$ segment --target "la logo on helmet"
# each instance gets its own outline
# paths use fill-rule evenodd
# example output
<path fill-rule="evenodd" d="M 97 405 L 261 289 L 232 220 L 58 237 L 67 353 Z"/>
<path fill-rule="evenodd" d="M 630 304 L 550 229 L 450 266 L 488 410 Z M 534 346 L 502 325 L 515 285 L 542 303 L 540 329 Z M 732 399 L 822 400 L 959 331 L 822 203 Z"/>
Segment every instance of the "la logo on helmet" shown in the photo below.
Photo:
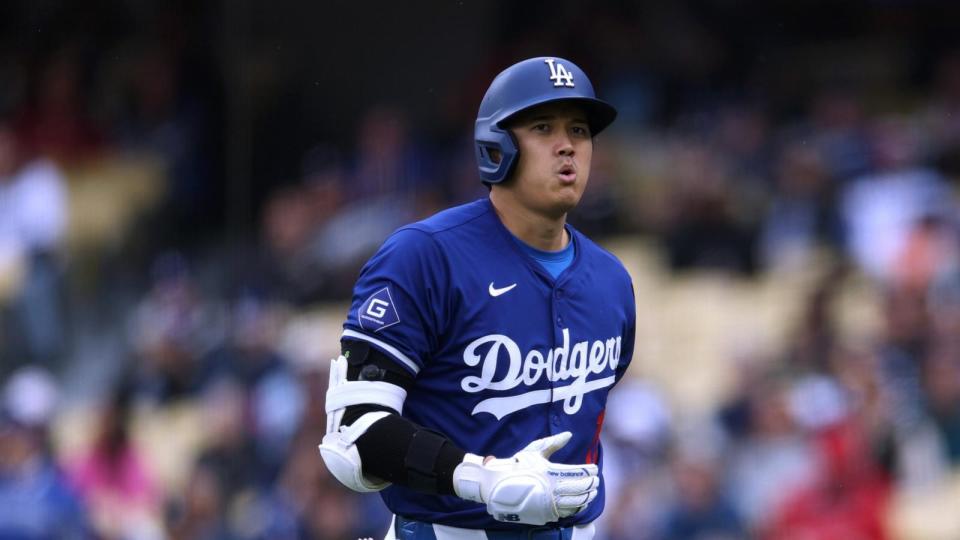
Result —
<path fill-rule="evenodd" d="M 568 87 L 574 87 L 573 74 L 566 69 L 561 63 L 555 63 L 555 59 L 549 58 L 544 60 L 549 66 L 551 75 L 550 79 L 554 81 L 554 86 L 559 87 L 563 86 Z"/>

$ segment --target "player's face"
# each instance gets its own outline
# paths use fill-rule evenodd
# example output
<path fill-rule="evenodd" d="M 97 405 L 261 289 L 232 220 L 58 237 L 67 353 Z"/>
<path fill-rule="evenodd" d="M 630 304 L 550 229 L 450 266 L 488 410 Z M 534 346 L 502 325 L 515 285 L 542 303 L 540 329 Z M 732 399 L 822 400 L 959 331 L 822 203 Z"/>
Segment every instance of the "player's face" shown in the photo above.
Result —
<path fill-rule="evenodd" d="M 561 102 L 547 104 L 530 110 L 510 125 L 519 147 L 519 159 L 512 179 L 506 186 L 522 206 L 537 212 L 554 217 L 559 217 L 574 208 L 581 198 L 588 181 L 591 164 L 593 145 L 586 114 L 576 105 Z"/>

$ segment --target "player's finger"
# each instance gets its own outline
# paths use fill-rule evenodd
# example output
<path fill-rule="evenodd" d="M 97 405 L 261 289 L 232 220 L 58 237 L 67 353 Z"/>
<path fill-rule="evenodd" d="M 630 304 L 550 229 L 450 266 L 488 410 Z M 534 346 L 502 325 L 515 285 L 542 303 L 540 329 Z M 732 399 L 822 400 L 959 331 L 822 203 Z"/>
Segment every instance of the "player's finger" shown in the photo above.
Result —
<path fill-rule="evenodd" d="M 557 506 L 557 513 L 561 518 L 571 516 L 585 509 L 593 499 L 585 495 L 581 496 L 565 498 L 562 502 L 558 501 Z"/>
<path fill-rule="evenodd" d="M 561 518 L 569 517 L 574 515 L 584 510 L 588 506 L 585 504 L 578 507 L 561 510 L 558 510 L 558 516 Z"/>
<path fill-rule="evenodd" d="M 558 509 L 558 512 L 569 512 L 568 516 L 578 512 L 584 508 L 595 499 L 598 493 L 597 491 L 592 491 L 584 494 L 559 497 L 556 500 L 556 505 Z"/>
<path fill-rule="evenodd" d="M 598 477 L 589 477 L 587 478 L 563 481 L 557 483 L 554 489 L 554 493 L 562 496 L 577 495 L 597 490 L 599 483 Z"/>
<path fill-rule="evenodd" d="M 539 439 L 532 442 L 524 448 L 524 451 L 530 451 L 540 453 L 544 458 L 548 458 L 555 452 L 567 444 L 572 437 L 572 433 L 568 431 L 551 436 Z"/>
<path fill-rule="evenodd" d="M 598 475 L 599 471 L 598 466 L 592 464 L 571 465 L 554 463 L 550 462 L 549 469 L 551 476 L 558 477 L 594 476 Z"/>

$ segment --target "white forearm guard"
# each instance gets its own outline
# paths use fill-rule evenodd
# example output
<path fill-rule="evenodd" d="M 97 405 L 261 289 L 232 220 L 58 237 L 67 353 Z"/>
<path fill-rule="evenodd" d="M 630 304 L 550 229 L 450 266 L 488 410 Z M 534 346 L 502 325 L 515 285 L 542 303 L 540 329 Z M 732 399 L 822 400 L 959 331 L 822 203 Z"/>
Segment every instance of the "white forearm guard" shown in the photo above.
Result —
<path fill-rule="evenodd" d="M 487 505 L 487 511 L 498 521 L 515 522 L 536 525 L 543 525 L 577 513 L 586 507 L 596 496 L 599 483 L 597 466 L 593 464 L 571 465 L 551 463 L 547 458 L 571 439 L 571 433 L 566 432 L 537 440 L 510 458 L 504 459 L 491 459 L 484 464 L 484 457 L 468 453 L 461 464 L 454 470 L 453 483 L 456 494 L 462 498 Z"/>
<path fill-rule="evenodd" d="M 406 391 L 398 386 L 389 383 L 368 381 L 347 381 L 347 371 L 348 363 L 345 357 L 341 356 L 331 362 L 330 377 L 325 406 L 327 417 L 326 433 L 319 448 L 322 457 L 327 467 L 337 480 L 354 491 L 365 492 L 382 490 L 390 484 L 374 477 L 363 475 L 361 459 L 355 444 L 356 440 L 366 432 L 373 423 L 390 414 L 382 411 L 365 413 L 350 426 L 341 426 L 342 417 L 346 408 L 353 405 L 372 404 L 386 406 L 400 413 L 406 396 Z"/>

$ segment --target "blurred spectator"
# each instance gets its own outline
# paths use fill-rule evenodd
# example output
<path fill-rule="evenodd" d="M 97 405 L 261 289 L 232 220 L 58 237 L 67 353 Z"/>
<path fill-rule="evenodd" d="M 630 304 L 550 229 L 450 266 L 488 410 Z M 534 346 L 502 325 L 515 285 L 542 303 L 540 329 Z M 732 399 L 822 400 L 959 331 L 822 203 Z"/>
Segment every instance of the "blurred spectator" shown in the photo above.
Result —
<path fill-rule="evenodd" d="M 182 498 L 171 512 L 168 529 L 171 540 L 226 540 L 234 538 L 224 520 L 226 515 L 226 494 L 215 471 L 203 464 L 198 464 L 192 472 Z"/>
<path fill-rule="evenodd" d="M 609 395 L 602 438 L 606 489 L 606 508 L 596 526 L 601 537 L 638 540 L 654 538 L 660 515 L 665 512 L 669 503 L 663 495 L 665 479 L 658 473 L 667 459 L 673 419 L 664 399 L 654 387 L 638 380 L 623 379 Z"/>
<path fill-rule="evenodd" d="M 939 269 L 926 292 L 927 303 L 930 317 L 930 329 L 931 339 L 938 343 L 954 344 L 960 336 L 960 265 L 957 266 Z"/>
<path fill-rule="evenodd" d="M 131 396 L 126 388 L 119 388 L 103 406 L 98 419 L 97 433 L 90 448 L 70 465 L 70 476 L 87 505 L 95 528 L 100 537 L 110 539 L 145 539 L 162 538 L 161 499 L 162 495 L 154 481 L 142 451 L 136 447 L 130 436 L 131 420 Z"/>
<path fill-rule="evenodd" d="M 937 62 L 932 89 L 924 110 L 920 114 L 925 130 L 930 136 L 931 150 L 937 161 L 947 174 L 955 178 L 960 177 L 960 49 L 955 49 L 945 53 Z"/>
<path fill-rule="evenodd" d="M 390 515 L 376 494 L 359 494 L 343 487 L 328 472 L 317 458 L 316 442 L 326 429 L 323 401 L 327 376 L 325 372 L 309 369 L 297 376 L 307 404 L 295 433 L 287 446 L 281 470 L 276 476 L 264 478 L 252 490 L 249 486 L 240 491 L 241 496 L 234 496 L 239 486 L 229 482 L 224 485 L 224 492 L 230 494 L 231 506 L 229 511 L 231 531 L 242 538 L 270 540 L 278 539 L 380 537 L 388 528 Z M 223 479 L 222 455 L 208 453 L 206 459 Z M 263 470 L 263 465 L 248 459 L 245 465 L 250 469 Z M 237 440 L 235 435 L 224 437 L 219 430 L 212 440 Z M 237 408 L 215 407 L 219 411 Z M 265 433 L 260 433 L 260 437 L 270 437 Z M 240 433 L 235 428 L 231 433 Z"/>
<path fill-rule="evenodd" d="M 677 493 L 673 506 L 667 511 L 662 538 L 674 540 L 733 540 L 744 537 L 745 532 L 739 517 L 719 484 L 721 468 L 714 460 L 693 458 L 689 456 L 679 456 L 673 464 L 672 474 L 676 480 Z"/>
<path fill-rule="evenodd" d="M 889 538 L 885 521 L 892 488 L 891 479 L 878 468 L 862 431 L 854 424 L 847 423 L 822 431 L 815 439 L 818 451 L 819 464 L 817 472 L 802 488 L 786 494 L 781 506 L 776 508 L 769 521 L 762 528 L 761 538 L 777 539 L 786 538 L 813 538 L 879 540 Z"/>
<path fill-rule="evenodd" d="M 35 67 L 37 72 L 33 78 L 31 90 L 27 93 L 28 99 L 16 117 L 15 125 L 24 138 L 24 143 L 29 152 L 38 155 L 48 156 L 61 166 L 68 167 L 76 166 L 96 156 L 103 147 L 104 137 L 91 118 L 87 96 L 90 81 L 85 79 L 84 56 L 80 42 L 68 42 L 56 50 Z"/>
<path fill-rule="evenodd" d="M 772 137 L 770 132 L 771 117 L 761 104 L 762 98 L 743 98 L 732 103 L 720 105 L 716 114 L 716 126 L 711 136 L 716 142 L 716 151 L 730 163 L 730 173 L 737 183 L 741 184 L 748 189 L 759 189 L 769 175 L 773 153 L 771 147 Z"/>
<path fill-rule="evenodd" d="M 745 437 L 734 443 L 729 471 L 730 492 L 737 510 L 742 515 L 749 530 L 762 529 L 785 501 L 810 480 L 816 469 L 815 453 L 810 441 L 803 436 L 790 413 L 787 382 L 771 377 L 747 389 L 748 431 Z"/>
<path fill-rule="evenodd" d="M 843 275 L 843 268 L 833 268 L 822 277 L 807 298 L 799 321 L 790 340 L 786 345 L 785 362 L 788 368 L 800 374 L 822 373 L 827 370 L 832 352 L 837 343 L 836 326 L 833 317 L 833 307 Z"/>
<path fill-rule="evenodd" d="M 292 449 L 284 470 L 277 484 L 271 500 L 271 519 L 266 521 L 273 529 L 265 538 L 351 538 L 359 536 L 379 536 L 384 534 L 389 525 L 384 518 L 381 506 L 381 519 L 374 519 L 370 514 L 361 514 L 360 495 L 347 490 L 331 477 L 323 465 L 316 460 L 316 449 L 313 443 L 302 439 Z"/>
<path fill-rule="evenodd" d="M 847 232 L 847 248 L 851 256 L 865 272 L 877 279 L 888 283 L 895 275 L 897 258 L 904 250 L 911 231 L 922 220 L 943 215 L 947 211 L 950 192 L 937 171 L 920 166 L 920 140 L 915 127 L 908 122 L 889 119 L 877 123 L 872 139 L 873 154 L 876 165 L 875 171 L 856 178 L 844 190 L 842 197 L 842 213 Z"/>
<path fill-rule="evenodd" d="M 921 418 L 922 397 L 921 374 L 922 360 L 928 349 L 927 331 L 930 326 L 929 313 L 926 306 L 926 295 L 920 291 L 900 287 L 890 289 L 885 292 L 883 311 L 884 323 L 882 340 L 877 347 L 880 363 L 881 384 L 885 387 L 885 391 L 892 401 L 891 405 L 894 421 L 901 426 L 910 426 Z"/>
<path fill-rule="evenodd" d="M 843 184 L 852 179 L 868 173 L 873 169 L 866 123 L 868 119 L 860 94 L 853 84 L 845 83 L 833 83 L 815 93 L 809 98 L 808 120 L 806 127 L 817 151 L 823 155 L 828 174 Z M 801 135 L 795 138 L 802 142 L 806 140 L 807 136 Z"/>
<path fill-rule="evenodd" d="M 325 292 L 341 297 L 349 294 L 353 279 L 362 264 L 390 234 L 400 226 L 438 207 L 436 181 L 433 175 L 434 159 L 413 136 L 408 120 L 401 110 L 388 106 L 376 106 L 370 108 L 358 122 L 353 164 L 344 180 L 343 205 L 330 214 L 321 216 L 322 220 L 311 232 L 305 256 L 332 287 Z"/>
<path fill-rule="evenodd" d="M 617 195 L 618 187 L 615 178 L 617 173 L 614 153 L 608 147 L 601 147 L 602 141 L 593 154 L 589 181 L 590 189 L 584 191 L 582 198 L 570 216 L 571 224 L 584 233 L 591 236 L 608 234 L 612 231 L 622 229 L 619 221 Z"/>
<path fill-rule="evenodd" d="M 80 539 L 96 538 L 89 525 L 86 511 L 80 498 L 71 486 L 48 446 L 49 424 L 56 410 L 59 390 L 50 373 L 38 368 L 28 367 L 17 371 L 4 385 L 0 410 L 0 537 L 29 540 Z"/>
<path fill-rule="evenodd" d="M 414 218 L 415 207 L 412 193 L 385 192 L 381 196 L 363 199 L 347 205 L 315 232 L 307 248 L 310 259 L 318 263 L 323 273 L 330 276 L 355 276 L 366 257 L 375 251 L 391 233 L 407 221 Z M 339 297 L 349 294 L 349 290 L 338 280 L 332 283 L 337 287 L 331 291 Z"/>
<path fill-rule="evenodd" d="M 760 248 L 764 266 L 773 269 L 799 269 L 808 263 L 816 248 L 837 243 L 841 232 L 835 204 L 835 186 L 830 177 L 823 157 L 817 149 L 799 142 L 789 141 L 779 152 L 774 172 L 775 192 L 768 206 L 761 234 Z"/>
<path fill-rule="evenodd" d="M 279 353 L 276 348 L 282 317 L 280 305 L 271 304 L 252 294 L 244 294 L 233 302 L 224 340 L 214 346 L 203 358 L 203 379 L 204 383 L 217 381 L 225 377 L 236 381 L 246 388 L 253 388 L 267 377 L 275 372 L 287 370 L 286 360 Z"/>
<path fill-rule="evenodd" d="M 130 325 L 131 338 L 137 355 L 137 364 L 134 369 L 136 399 L 157 404 L 164 404 L 178 399 L 196 396 L 203 383 L 201 357 L 224 340 L 224 317 L 216 303 L 208 301 L 192 275 L 185 259 L 179 253 L 167 253 L 157 258 L 153 266 L 153 286 L 136 307 Z"/>
<path fill-rule="evenodd" d="M 288 452 L 288 447 L 304 414 L 305 398 L 303 388 L 290 368 L 288 361 L 277 350 L 278 334 L 282 321 L 279 309 L 249 295 L 235 301 L 233 317 L 228 340 L 203 359 L 203 383 L 205 387 L 223 385 L 236 386 L 238 399 L 244 400 L 240 406 L 245 420 L 243 431 L 250 437 L 256 461 L 250 466 L 261 472 L 260 482 L 272 481 L 278 473 Z"/>
<path fill-rule="evenodd" d="M 834 410 L 835 414 L 823 417 L 826 421 L 808 425 L 812 433 L 817 433 L 851 423 L 860 430 L 871 452 L 871 458 L 881 473 L 888 475 L 903 474 L 904 450 L 900 433 L 905 433 L 911 438 L 910 427 L 901 432 L 902 426 L 897 424 L 897 402 L 889 386 L 885 383 L 881 359 L 875 347 L 860 346 L 837 347 L 831 355 L 830 364 L 829 389 L 821 400 L 829 404 L 837 403 L 835 407 L 822 407 L 828 410 Z M 833 394 L 838 384 L 843 398 Z"/>
<path fill-rule="evenodd" d="M 62 305 L 63 300 L 61 265 L 58 251 L 63 238 L 67 221 L 67 194 L 64 178 L 55 164 L 41 154 L 31 154 L 8 123 L 0 119 L 0 363 L 9 366 L 32 360 L 50 363 L 64 348 L 65 334 Z"/>
<path fill-rule="evenodd" d="M 150 227 L 159 237 L 159 249 L 184 248 L 184 240 L 198 241 L 197 233 L 204 231 L 203 227 L 218 223 L 219 201 L 214 200 L 216 173 L 213 161 L 218 158 L 217 149 L 210 136 L 210 117 L 216 115 L 217 109 L 202 100 L 196 87 L 202 84 L 203 78 L 197 77 L 185 79 L 186 62 L 175 43 L 156 41 L 124 52 L 130 64 L 124 106 L 114 121 L 113 139 L 122 150 L 136 152 L 145 152 L 159 156 L 165 164 L 169 185 L 164 203 L 155 218 L 162 225 Z"/>
<path fill-rule="evenodd" d="M 667 467 L 672 481 L 671 489 L 662 495 L 668 502 L 668 506 L 661 511 L 661 517 L 656 521 L 657 538 L 673 540 L 730 540 L 743 537 L 746 533 L 746 529 L 728 494 L 723 473 L 726 466 L 727 437 L 720 428 L 712 423 L 700 424 L 689 424 L 677 430 Z"/>
<path fill-rule="evenodd" d="M 954 344 L 934 348 L 924 362 L 923 379 L 926 399 L 925 410 L 939 433 L 944 458 L 954 468 L 960 467 L 960 352 Z"/>
<path fill-rule="evenodd" d="M 748 219 L 735 211 L 733 186 L 728 175 L 727 164 L 704 144 L 689 141 L 681 143 L 674 157 L 676 161 L 668 180 L 673 198 L 667 202 L 669 215 L 663 241 L 672 268 L 679 271 L 695 269 L 715 269 L 751 275 L 757 268 L 755 252 L 755 231 Z"/>
<path fill-rule="evenodd" d="M 206 468 L 215 474 L 224 493 L 232 499 L 246 496 L 268 482 L 267 473 L 262 463 L 258 461 L 248 417 L 248 392 L 239 382 L 228 377 L 223 377 L 205 388 L 201 402 L 204 418 L 204 424 L 208 429 L 208 444 L 198 457 L 199 466 Z M 226 499 L 225 506 L 229 506 L 232 502 Z"/>
<path fill-rule="evenodd" d="M 896 286 L 921 291 L 927 290 L 936 282 L 960 269 L 960 230 L 945 215 L 929 214 L 918 220 L 908 231 L 901 250 L 895 257 L 892 278 Z"/>
<path fill-rule="evenodd" d="M 841 421 L 848 415 L 850 407 L 845 389 L 833 377 L 824 375 L 807 375 L 798 377 L 789 392 L 789 407 L 791 415 L 803 429 L 812 431 L 830 427 Z"/>
<path fill-rule="evenodd" d="M 331 288 L 336 289 L 337 274 L 331 272 L 326 259 L 317 259 L 309 248 L 313 235 L 340 210 L 345 197 L 337 174 L 332 168 L 324 178 L 314 180 L 307 186 L 286 188 L 275 191 L 266 202 L 261 227 L 259 252 L 254 266 L 246 271 L 244 278 L 249 286 L 259 288 L 272 298 L 298 306 L 304 305 L 329 297 Z"/>
<path fill-rule="evenodd" d="M 355 201 L 381 197 L 392 194 L 415 194 L 419 191 L 429 189 L 434 179 L 431 174 L 432 159 L 413 136 L 409 120 L 401 109 L 387 105 L 371 106 L 358 121 L 352 180 L 349 185 L 351 199 Z"/>

